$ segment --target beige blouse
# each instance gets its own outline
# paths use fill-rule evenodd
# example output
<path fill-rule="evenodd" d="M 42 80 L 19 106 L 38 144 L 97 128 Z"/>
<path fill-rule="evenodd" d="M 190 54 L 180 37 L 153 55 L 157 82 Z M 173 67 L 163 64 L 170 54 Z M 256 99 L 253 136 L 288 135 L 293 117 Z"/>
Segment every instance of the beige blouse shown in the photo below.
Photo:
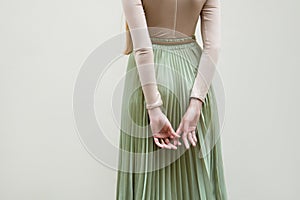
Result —
<path fill-rule="evenodd" d="M 196 76 L 190 97 L 194 97 L 204 101 L 213 77 L 219 55 L 220 47 L 220 0 L 122 0 L 124 14 L 128 24 L 133 45 L 134 54 L 138 68 L 139 76 L 142 86 L 147 108 L 150 109 L 162 105 L 160 94 L 157 88 L 154 67 L 154 62 L 152 44 L 150 37 L 169 38 L 194 37 L 197 23 L 200 15 L 201 23 L 201 33 L 203 44 L 203 49 L 199 64 L 197 77 Z"/>

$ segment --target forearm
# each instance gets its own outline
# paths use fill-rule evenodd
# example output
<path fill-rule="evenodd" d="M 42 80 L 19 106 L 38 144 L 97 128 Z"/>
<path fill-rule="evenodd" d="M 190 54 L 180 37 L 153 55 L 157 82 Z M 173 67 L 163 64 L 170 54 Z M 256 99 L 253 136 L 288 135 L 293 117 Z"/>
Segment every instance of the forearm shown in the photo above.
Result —
<path fill-rule="evenodd" d="M 190 97 L 197 98 L 204 102 L 207 94 L 212 82 L 219 58 L 221 42 L 221 38 L 220 9 L 220 0 L 207 0 L 203 7 L 203 8 L 200 14 L 201 18 L 201 32 L 203 44 L 203 49 L 197 70 L 197 73 L 191 93 Z"/>
<path fill-rule="evenodd" d="M 218 49 L 217 47 L 207 52 L 204 50 L 202 53 L 197 71 L 197 72 L 191 92 L 190 97 L 196 98 L 204 102 L 209 89 L 213 80 L 217 65 L 217 58 L 219 56 L 215 56 L 214 59 L 210 56 L 212 51 L 215 51 L 213 55 L 218 55 L 219 47 Z"/>
<path fill-rule="evenodd" d="M 146 106 L 147 109 L 150 109 L 161 106 L 163 104 L 160 93 L 158 90 L 158 88 L 155 73 L 155 68 L 153 50 L 152 48 L 140 48 L 142 49 L 135 50 L 134 53 L 140 80 L 143 92 L 145 98 Z"/>
<path fill-rule="evenodd" d="M 155 75 L 154 59 L 152 45 L 149 34 L 144 11 L 141 0 L 122 0 L 123 10 L 129 27 L 130 33 L 132 39 L 134 56 L 136 61 L 137 68 L 146 104 L 146 108 L 150 109 L 161 106 L 162 102 L 160 94 L 157 85 Z"/>

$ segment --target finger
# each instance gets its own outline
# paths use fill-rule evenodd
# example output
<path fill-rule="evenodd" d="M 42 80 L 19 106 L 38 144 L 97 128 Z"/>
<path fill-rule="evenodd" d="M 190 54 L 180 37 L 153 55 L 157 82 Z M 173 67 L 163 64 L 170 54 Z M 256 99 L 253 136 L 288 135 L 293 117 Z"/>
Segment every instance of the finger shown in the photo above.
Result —
<path fill-rule="evenodd" d="M 182 130 L 182 123 L 180 123 L 179 126 L 176 131 L 176 134 L 180 135 L 182 132 L 181 128 Z"/>
<path fill-rule="evenodd" d="M 182 145 L 178 138 L 175 138 L 174 141 L 174 145 L 179 146 L 177 145 Z"/>
<path fill-rule="evenodd" d="M 165 139 L 167 145 L 170 147 L 172 148 L 170 149 L 177 149 L 177 147 L 173 144 L 170 142 L 168 138 Z"/>
<path fill-rule="evenodd" d="M 173 137 L 174 136 L 178 138 L 182 137 L 174 131 L 172 127 L 171 133 Z"/>
<path fill-rule="evenodd" d="M 178 143 L 178 139 L 176 138 L 172 140 L 174 140 L 174 145 L 176 145 L 177 147 Z"/>
<path fill-rule="evenodd" d="M 168 144 L 170 143 L 170 140 L 167 138 L 165 138 L 165 143 Z"/>
<path fill-rule="evenodd" d="M 182 144 L 179 139 L 178 137 L 176 141 L 177 143 L 177 145 L 182 145 Z"/>
<path fill-rule="evenodd" d="M 169 128 L 170 131 L 172 136 L 175 137 L 179 138 L 181 136 L 175 132 L 171 124 L 170 123 L 168 124 Z"/>
<path fill-rule="evenodd" d="M 194 139 L 192 137 L 192 133 L 190 131 L 188 134 L 188 138 L 192 145 L 195 146 L 196 145 Z"/>
<path fill-rule="evenodd" d="M 176 132 L 179 136 L 182 132 L 181 130 L 182 126 L 182 123 L 180 123 L 178 128 L 177 128 Z M 176 138 L 175 141 L 176 141 L 176 145 L 182 145 L 178 138 Z"/>
<path fill-rule="evenodd" d="M 163 145 L 159 143 L 159 139 L 158 138 L 154 138 L 154 141 L 156 145 L 162 148 L 164 148 L 164 145 Z"/>
<path fill-rule="evenodd" d="M 177 147 L 178 143 L 177 140 L 174 140 L 174 145 L 176 145 Z"/>
<path fill-rule="evenodd" d="M 189 132 L 189 122 L 188 124 L 187 122 L 183 124 L 183 131 L 185 136 L 185 140 L 183 140 L 184 143 L 187 149 L 190 147 L 188 142 L 187 139 Z"/>
<path fill-rule="evenodd" d="M 170 149 L 172 148 L 165 143 L 163 138 L 161 138 L 161 142 L 164 146 L 166 148 Z"/>
<path fill-rule="evenodd" d="M 193 130 L 195 131 L 192 131 L 192 136 L 195 142 L 197 142 L 197 138 L 195 132 L 197 131 Z"/>
<path fill-rule="evenodd" d="M 184 143 L 186 148 L 188 149 L 189 148 L 189 144 L 187 138 L 187 134 L 188 133 L 184 132 L 182 138 L 182 139 Z"/>
<path fill-rule="evenodd" d="M 175 144 L 170 143 L 168 144 L 171 148 L 176 150 L 177 148 L 177 146 L 173 145 Z"/>

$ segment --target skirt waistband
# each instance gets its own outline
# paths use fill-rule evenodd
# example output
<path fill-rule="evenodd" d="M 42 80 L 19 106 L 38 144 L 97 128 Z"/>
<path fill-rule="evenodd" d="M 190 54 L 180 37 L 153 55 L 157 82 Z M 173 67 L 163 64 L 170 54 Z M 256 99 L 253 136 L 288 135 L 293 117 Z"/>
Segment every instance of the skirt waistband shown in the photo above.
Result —
<path fill-rule="evenodd" d="M 164 38 L 154 37 L 150 37 L 151 40 L 153 44 L 164 44 L 168 45 L 177 44 L 183 44 L 196 42 L 196 39 L 195 35 L 190 36 L 177 38 Z"/>

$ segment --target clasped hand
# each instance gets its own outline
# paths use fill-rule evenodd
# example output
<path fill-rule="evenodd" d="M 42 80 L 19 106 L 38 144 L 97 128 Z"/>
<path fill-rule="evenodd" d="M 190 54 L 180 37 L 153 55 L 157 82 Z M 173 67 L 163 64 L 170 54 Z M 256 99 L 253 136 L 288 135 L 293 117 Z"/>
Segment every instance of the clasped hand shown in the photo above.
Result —
<path fill-rule="evenodd" d="M 149 110 L 148 109 L 148 113 L 150 118 L 150 124 L 155 144 L 162 148 L 173 149 L 177 149 L 177 145 L 181 145 L 179 139 L 182 134 L 182 139 L 187 150 L 190 146 L 189 142 L 194 146 L 196 146 L 197 138 L 195 133 L 197 125 L 200 115 L 202 105 L 202 101 L 192 98 L 188 107 L 179 125 L 179 126 L 175 132 L 171 124 L 168 119 L 159 107 Z"/>

